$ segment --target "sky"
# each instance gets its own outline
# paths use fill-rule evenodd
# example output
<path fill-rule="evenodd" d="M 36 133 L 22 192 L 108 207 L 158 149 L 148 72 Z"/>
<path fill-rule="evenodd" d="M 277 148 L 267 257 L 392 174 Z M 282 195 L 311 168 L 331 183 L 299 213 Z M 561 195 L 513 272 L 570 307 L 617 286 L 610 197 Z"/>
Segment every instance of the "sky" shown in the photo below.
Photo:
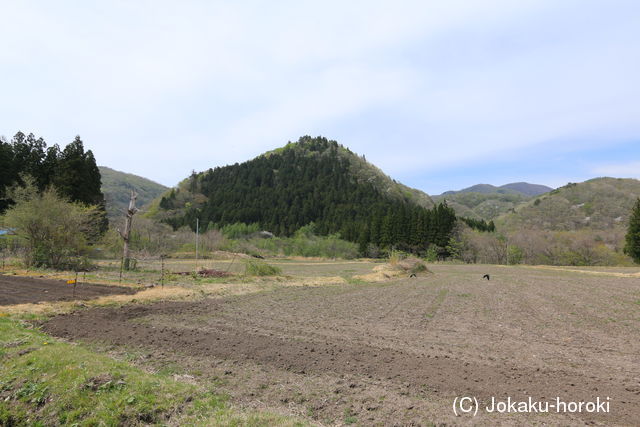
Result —
<path fill-rule="evenodd" d="M 101 165 L 143 176 L 171 187 L 194 171 L 245 161 L 304 135 L 326 136 L 363 155 L 394 179 L 433 195 L 485 182 L 496 185 L 524 181 L 555 187 L 600 176 L 640 177 L 640 1 L 543 0 L 413 1 L 188 1 L 0 1 L 0 134 L 9 139 L 19 130 L 63 146 L 79 135 Z"/>

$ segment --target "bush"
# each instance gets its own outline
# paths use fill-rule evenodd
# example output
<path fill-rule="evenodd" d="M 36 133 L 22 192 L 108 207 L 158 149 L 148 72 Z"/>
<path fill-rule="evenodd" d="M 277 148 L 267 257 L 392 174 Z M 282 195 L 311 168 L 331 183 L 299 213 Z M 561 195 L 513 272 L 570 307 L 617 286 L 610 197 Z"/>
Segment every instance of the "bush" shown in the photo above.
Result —
<path fill-rule="evenodd" d="M 245 274 L 251 276 L 270 276 L 277 275 L 281 274 L 281 269 L 277 267 L 268 264 L 261 261 L 253 260 L 249 260 L 245 262 Z"/>
<path fill-rule="evenodd" d="M 514 245 L 507 247 L 507 256 L 508 264 L 513 265 L 521 264 L 522 263 L 524 258 L 524 254 L 523 250 L 519 247 Z"/>
<path fill-rule="evenodd" d="M 98 231 L 100 226 L 100 212 L 96 206 L 88 206 L 76 203 L 71 203 L 59 196 L 54 188 L 50 188 L 39 194 L 32 180 L 25 178 L 25 187 L 16 187 L 11 190 L 11 197 L 16 203 L 5 212 L 4 222 L 7 226 L 13 229 L 18 239 L 24 246 L 24 261 L 27 266 L 44 267 L 50 267 L 60 269 L 74 269 L 87 267 L 86 256 L 89 252 L 92 241 L 99 235 Z"/>

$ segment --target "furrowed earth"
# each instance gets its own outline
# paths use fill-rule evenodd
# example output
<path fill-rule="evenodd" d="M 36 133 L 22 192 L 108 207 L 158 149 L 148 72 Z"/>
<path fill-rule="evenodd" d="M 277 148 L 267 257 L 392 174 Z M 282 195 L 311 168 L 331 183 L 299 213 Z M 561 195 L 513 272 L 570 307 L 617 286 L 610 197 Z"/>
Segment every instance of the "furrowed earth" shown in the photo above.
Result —
<path fill-rule="evenodd" d="M 95 284 L 83 283 L 79 282 L 76 287 L 64 281 L 30 277 L 16 276 L 0 275 L 0 306 L 28 303 L 36 303 L 54 301 L 67 301 L 95 299 L 101 296 L 125 294 L 135 294 L 137 290 L 129 287 L 117 286 L 110 286 Z"/>
<path fill-rule="evenodd" d="M 635 425 L 640 421 L 640 281 L 634 269 L 595 272 L 523 267 L 433 265 L 431 274 L 376 283 L 348 282 L 306 285 L 303 277 L 299 286 L 282 286 L 243 295 L 211 296 L 185 301 L 160 301 L 144 304 L 84 309 L 51 318 L 41 326 L 47 334 L 89 344 L 98 351 L 135 355 L 136 364 L 157 370 L 171 368 L 177 377 L 212 385 L 239 406 L 295 415 L 314 424 L 402 425 L 459 424 Z M 579 402 L 610 398 L 610 413 L 489 414 L 481 409 L 493 398 L 500 399 L 551 401 Z M 475 396 L 482 404 L 477 417 L 453 415 L 454 397 Z M 370 270 L 375 264 L 358 263 L 356 271 Z M 329 264 L 323 264 L 323 275 L 331 275 Z M 296 271 L 309 270 L 301 262 Z M 481 277 L 490 273 L 489 282 Z"/>

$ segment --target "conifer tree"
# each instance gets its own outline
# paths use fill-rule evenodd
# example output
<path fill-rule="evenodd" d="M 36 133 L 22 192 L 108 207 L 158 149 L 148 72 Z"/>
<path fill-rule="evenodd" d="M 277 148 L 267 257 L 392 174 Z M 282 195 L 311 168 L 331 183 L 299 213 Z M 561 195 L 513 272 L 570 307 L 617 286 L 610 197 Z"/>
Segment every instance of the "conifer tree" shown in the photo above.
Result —
<path fill-rule="evenodd" d="M 632 258 L 635 263 L 640 263 L 640 198 L 638 198 L 632 210 L 629 222 L 628 230 L 626 236 L 626 242 L 624 252 Z"/>

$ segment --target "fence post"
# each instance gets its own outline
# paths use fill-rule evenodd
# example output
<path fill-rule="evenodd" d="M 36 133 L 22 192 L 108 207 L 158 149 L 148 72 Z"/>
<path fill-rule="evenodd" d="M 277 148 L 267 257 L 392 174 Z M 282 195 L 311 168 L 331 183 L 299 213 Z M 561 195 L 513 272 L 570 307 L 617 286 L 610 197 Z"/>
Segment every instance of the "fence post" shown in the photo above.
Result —
<path fill-rule="evenodd" d="M 160 255 L 161 263 L 161 283 L 162 289 L 164 286 L 164 260 L 165 256 L 164 255 Z"/>

